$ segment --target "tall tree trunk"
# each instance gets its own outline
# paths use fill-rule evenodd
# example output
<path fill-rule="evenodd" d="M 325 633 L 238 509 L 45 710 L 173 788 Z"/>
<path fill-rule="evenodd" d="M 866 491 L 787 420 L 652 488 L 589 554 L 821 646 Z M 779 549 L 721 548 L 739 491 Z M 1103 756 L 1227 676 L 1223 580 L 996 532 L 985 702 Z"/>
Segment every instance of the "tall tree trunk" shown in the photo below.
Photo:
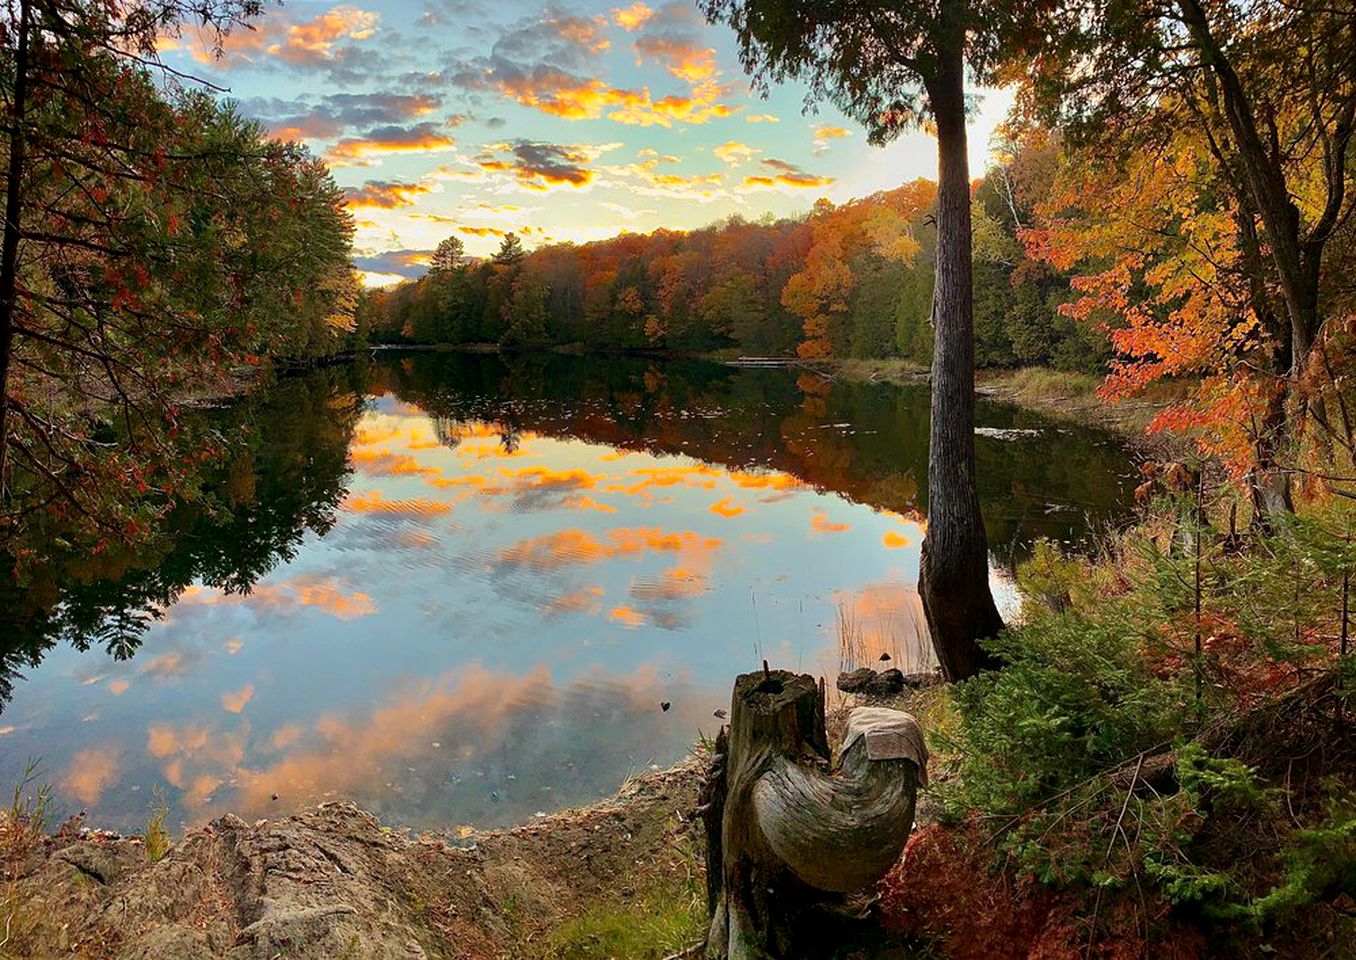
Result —
<path fill-rule="evenodd" d="M 1239 205 L 1234 217 L 1239 231 L 1241 253 L 1254 313 L 1272 342 L 1270 365 L 1275 384 L 1261 422 L 1257 426 L 1254 462 L 1247 479 L 1252 509 L 1251 526 L 1258 531 L 1271 532 L 1273 518 L 1293 512 L 1289 475 L 1281 466 L 1278 453 L 1287 435 L 1287 399 L 1292 362 L 1291 325 L 1275 311 L 1267 285 L 1263 248 L 1256 230 L 1254 211 L 1245 182 L 1239 185 Z"/>
<path fill-rule="evenodd" d="M 971 207 L 964 104 L 963 31 L 956 29 L 950 47 L 939 55 L 939 70 L 926 86 L 937 131 L 939 162 L 936 271 L 933 305 L 934 347 L 932 366 L 927 525 L 920 567 L 920 593 L 933 644 L 944 676 L 950 680 L 963 679 L 997 664 L 977 641 L 996 635 L 1004 626 L 990 591 L 987 544 L 975 479 L 974 420 L 974 366 Z"/>
<path fill-rule="evenodd" d="M 1291 379 L 1296 382 L 1302 373 L 1318 330 L 1318 285 L 1323 243 L 1307 241 L 1301 234 L 1300 211 L 1291 199 L 1280 158 L 1271 154 L 1263 140 L 1248 93 L 1215 35 L 1207 12 L 1199 0 L 1178 0 L 1178 7 L 1199 50 L 1202 62 L 1217 78 L 1225 113 L 1239 158 L 1242 176 L 1252 203 L 1256 206 L 1273 262 L 1291 328 Z"/>
<path fill-rule="evenodd" d="M 10 121 L 11 126 L 7 175 L 3 239 L 0 243 L 0 503 L 6 498 L 7 485 L 9 410 L 9 380 L 12 362 L 17 293 L 18 251 L 20 236 L 21 206 L 21 183 L 25 162 L 26 143 L 24 130 L 28 81 L 27 75 L 30 26 L 30 0 L 21 0 L 15 64 L 15 81 Z"/>

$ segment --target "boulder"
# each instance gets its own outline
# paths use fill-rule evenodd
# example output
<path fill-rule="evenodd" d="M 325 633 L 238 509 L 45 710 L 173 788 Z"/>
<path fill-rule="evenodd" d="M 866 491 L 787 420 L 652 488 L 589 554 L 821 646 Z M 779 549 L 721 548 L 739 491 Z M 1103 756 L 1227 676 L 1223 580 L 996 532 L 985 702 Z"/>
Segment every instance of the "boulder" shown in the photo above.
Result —
<path fill-rule="evenodd" d="M 837 680 L 837 688 L 842 692 L 881 697 L 899 695 L 906 687 L 906 676 L 898 669 L 892 668 L 878 673 L 870 667 L 864 667 L 853 671 L 840 674 Z"/>

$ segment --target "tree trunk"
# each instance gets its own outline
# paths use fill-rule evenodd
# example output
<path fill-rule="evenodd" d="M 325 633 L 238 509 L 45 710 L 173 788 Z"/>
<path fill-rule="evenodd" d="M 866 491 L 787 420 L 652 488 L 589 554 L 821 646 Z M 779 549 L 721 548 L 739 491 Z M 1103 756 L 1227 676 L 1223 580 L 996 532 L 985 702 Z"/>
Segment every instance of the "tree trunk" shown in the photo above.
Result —
<path fill-rule="evenodd" d="M 24 124 L 27 102 L 30 19 L 30 0 L 21 0 L 15 64 L 15 81 L 10 121 L 11 129 L 7 175 L 3 239 L 0 243 L 0 503 L 6 499 L 7 484 L 9 412 L 9 380 L 12 362 L 17 294 L 18 253 L 21 217 L 21 182 L 24 171 L 26 144 Z"/>
<path fill-rule="evenodd" d="M 1208 15 L 1199 0 L 1178 0 L 1178 7 L 1200 52 L 1202 63 L 1217 77 L 1225 113 L 1240 161 L 1242 177 L 1252 203 L 1256 206 L 1276 272 L 1291 329 L 1291 380 L 1298 382 L 1318 331 L 1318 284 L 1324 237 L 1302 237 L 1300 211 L 1291 198 L 1279 156 L 1273 156 L 1263 141 L 1252 105 L 1242 81 L 1215 36 Z"/>
<path fill-rule="evenodd" d="M 713 759 L 714 776 L 708 778 L 703 811 L 708 833 L 708 891 L 713 909 L 706 956 L 731 960 L 829 957 L 840 943 L 843 896 L 872 888 L 897 860 L 912 827 L 919 772 L 925 759 L 920 732 L 915 760 L 897 752 L 881 759 L 869 759 L 868 737 L 857 738 L 844 753 L 840 770 L 832 774 L 824 720 L 824 688 L 810 676 L 778 671 L 741 675 L 735 683 L 727 752 Z M 887 710 L 907 731 L 918 732 L 911 717 Z M 713 865 L 712 848 L 720 852 Z"/>
<path fill-rule="evenodd" d="M 971 206 L 964 105 L 963 34 L 957 31 L 955 41 L 941 57 L 939 70 L 926 86 L 937 129 L 939 164 L 936 271 L 933 308 L 934 350 L 932 365 L 927 524 L 920 567 L 920 596 L 943 676 L 958 681 L 997 664 L 977 641 L 995 635 L 1004 627 L 989 586 L 987 543 L 975 480 L 974 421 L 974 369 Z"/>

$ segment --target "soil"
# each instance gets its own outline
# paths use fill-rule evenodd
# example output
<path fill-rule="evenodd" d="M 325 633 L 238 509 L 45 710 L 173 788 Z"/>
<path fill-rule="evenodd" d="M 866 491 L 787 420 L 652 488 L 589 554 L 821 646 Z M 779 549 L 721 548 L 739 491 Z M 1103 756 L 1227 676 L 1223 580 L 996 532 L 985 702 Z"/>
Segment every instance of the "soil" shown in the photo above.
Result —
<path fill-rule="evenodd" d="M 228 815 L 190 832 L 156 863 L 149 863 L 143 839 L 89 830 L 74 822 L 9 858 L 0 892 L 0 920 L 10 918 L 9 944 L 0 928 L 0 957 L 77 957 L 119 960 L 309 960 L 535 957 L 544 934 L 585 909 L 625 901 L 641 890 L 689 882 L 699 870 L 700 830 L 692 823 L 702 762 L 694 756 L 673 768 L 635 778 L 617 796 L 593 806 L 541 817 L 516 828 L 459 835 L 414 835 L 391 829 L 350 803 L 330 803 L 287 818 L 249 823 Z"/>

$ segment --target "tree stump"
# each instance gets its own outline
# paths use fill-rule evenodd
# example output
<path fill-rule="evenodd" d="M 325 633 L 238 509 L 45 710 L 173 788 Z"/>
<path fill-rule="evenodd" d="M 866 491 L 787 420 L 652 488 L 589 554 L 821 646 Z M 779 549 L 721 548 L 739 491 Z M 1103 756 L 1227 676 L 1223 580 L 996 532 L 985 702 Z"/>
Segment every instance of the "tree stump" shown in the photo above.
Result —
<path fill-rule="evenodd" d="M 919 730 L 908 714 L 876 708 L 852 716 L 859 729 L 851 731 L 837 771 L 832 769 L 825 727 L 825 690 L 812 676 L 766 670 L 741 676 L 736 680 L 728 736 L 723 729 L 702 796 L 702 813 L 708 836 L 708 897 L 713 910 L 706 955 L 713 960 L 827 957 L 832 951 L 829 917 L 845 896 L 870 889 L 898 859 L 912 827 L 919 774 L 927 759 Z M 902 729 L 908 749 L 897 749 Z M 868 736 L 861 733 L 862 724 L 875 725 Z M 882 733 L 882 722 L 895 733 Z"/>

